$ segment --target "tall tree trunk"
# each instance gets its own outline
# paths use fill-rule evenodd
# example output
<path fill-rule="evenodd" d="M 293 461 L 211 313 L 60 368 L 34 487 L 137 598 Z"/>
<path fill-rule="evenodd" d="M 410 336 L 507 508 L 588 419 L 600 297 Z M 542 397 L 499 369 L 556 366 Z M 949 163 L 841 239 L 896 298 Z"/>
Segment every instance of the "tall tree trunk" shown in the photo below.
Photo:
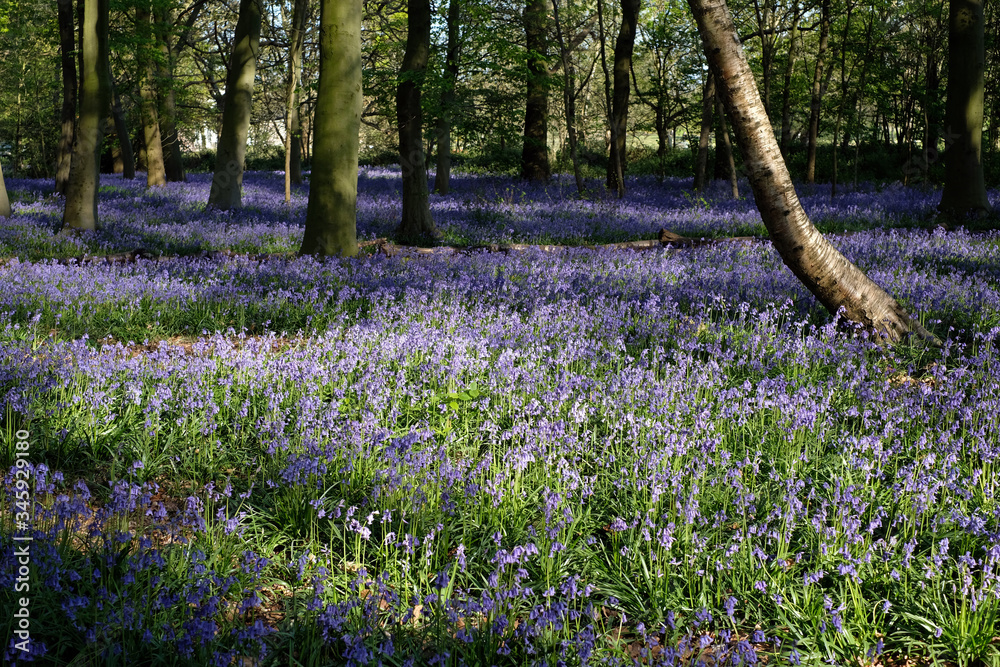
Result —
<path fill-rule="evenodd" d="M 815 183 L 816 156 L 823 86 L 823 78 L 824 58 L 828 46 L 830 23 L 830 0 L 823 0 L 821 12 L 821 28 L 819 48 L 816 59 L 810 109 L 810 121 L 808 143 L 806 182 Z"/>
<path fill-rule="evenodd" d="M 403 191 L 402 200 L 402 218 L 397 233 L 406 240 L 436 240 L 440 235 L 435 226 L 429 208 L 429 195 L 425 156 L 422 135 L 422 120 L 421 89 L 429 56 L 431 17 L 430 0 L 407 0 L 408 27 L 406 47 L 397 85 L 396 104 Z"/>
<path fill-rule="evenodd" d="M 307 0 L 294 0 L 291 22 L 288 27 L 289 49 L 286 101 L 285 109 L 286 113 L 284 152 L 285 152 L 285 202 L 291 202 L 293 147 L 296 142 L 295 132 L 297 131 L 297 109 L 298 105 L 297 92 L 302 64 L 302 54 L 303 50 Z"/>
<path fill-rule="evenodd" d="M 527 0 L 522 18 L 525 31 L 527 54 L 527 87 L 521 169 L 521 177 L 530 181 L 547 181 L 551 175 L 548 152 L 547 128 L 548 118 L 548 88 L 546 0 Z"/>
<path fill-rule="evenodd" d="M 8 218 L 12 215 L 12 211 L 5 185 L 2 170 L 2 166 L 0 166 L 0 218 Z"/>
<path fill-rule="evenodd" d="M 775 249 L 789 268 L 832 314 L 844 309 L 847 317 L 880 334 L 890 341 L 898 341 L 911 332 L 930 342 L 937 341 L 889 295 L 850 262 L 819 233 L 802 208 L 783 160 L 752 72 L 747 62 L 724 0 L 688 0 L 701 35 L 705 52 L 717 80 L 717 93 L 722 99 L 732 123 L 744 160 L 756 202 Z"/>
<path fill-rule="evenodd" d="M 981 149 L 983 116 L 985 53 L 983 0 L 950 0 L 949 21 L 949 54 L 946 113 L 947 138 L 951 142 L 945 153 L 946 176 L 939 209 L 945 215 L 956 218 L 988 212 L 991 208 L 986 194 Z"/>
<path fill-rule="evenodd" d="M 100 151 L 102 136 L 102 120 L 108 108 L 110 100 L 108 42 L 109 0 L 84 0 L 80 42 L 81 61 L 80 110 L 78 126 L 72 160 L 70 177 L 67 186 L 62 230 L 93 230 L 99 227 L 97 200 L 100 172 Z"/>
<path fill-rule="evenodd" d="M 61 127 L 55 185 L 55 192 L 65 194 L 70 172 L 75 131 L 77 96 L 77 71 L 74 57 L 75 45 L 75 17 L 72 0 L 58 0 L 58 23 L 59 27 L 63 99 L 61 113 Z"/>
<path fill-rule="evenodd" d="M 159 121 L 156 79 L 153 58 L 151 51 L 153 47 L 151 43 L 139 44 L 139 58 L 142 81 L 140 87 L 142 123 L 146 150 L 147 187 L 159 187 L 166 185 L 166 178 Z M 146 1 L 136 7 L 136 25 L 142 35 L 147 36 L 153 41 L 150 7 Z"/>
<path fill-rule="evenodd" d="M 248 133 L 251 119 L 252 96 L 259 46 L 262 12 L 261 0 L 241 0 L 238 20 L 234 35 L 233 48 L 229 63 L 224 101 L 222 128 L 219 136 L 213 180 L 208 202 L 209 207 L 225 210 L 242 207 L 241 193 Z"/>
<path fill-rule="evenodd" d="M 556 32 L 564 78 L 563 93 L 567 132 L 575 181 L 578 192 L 582 194 L 586 190 L 580 166 L 578 152 L 578 141 L 576 119 L 576 94 L 575 71 L 570 51 L 563 34 L 559 10 L 558 0 L 552 0 L 554 22 L 556 27 Z"/>
<path fill-rule="evenodd" d="M 186 180 L 177 125 L 177 112 L 174 70 L 177 55 L 172 45 L 168 27 L 172 24 L 169 8 L 161 5 L 156 12 L 160 59 L 157 64 L 161 105 L 159 116 L 165 176 L 168 182 L 182 182 Z"/>
<path fill-rule="evenodd" d="M 733 199 L 739 199 L 738 178 L 724 105 L 720 96 L 716 96 L 716 112 L 718 119 L 718 125 L 716 146 L 717 164 L 719 164 L 719 157 L 721 156 L 723 167 L 722 177 L 729 181 Z"/>
<path fill-rule="evenodd" d="M 799 2 L 793 2 L 793 19 L 791 32 L 789 37 L 788 58 L 783 80 L 781 122 L 781 138 L 780 149 L 784 159 L 787 159 L 791 138 L 791 93 L 792 81 L 797 53 L 797 46 L 799 39 Z"/>
<path fill-rule="evenodd" d="M 319 87 L 315 112 L 313 167 L 306 218 L 306 225 L 301 254 L 354 256 L 358 251 L 356 236 L 356 209 L 359 143 L 363 99 L 361 46 L 362 0 L 322 0 L 320 7 L 320 62 Z"/>
<path fill-rule="evenodd" d="M 303 140 L 304 141 L 300 119 L 299 104 L 296 104 L 291 111 L 291 129 L 292 143 L 290 147 L 290 165 L 289 170 L 292 184 L 303 184 L 302 167 Z"/>
<path fill-rule="evenodd" d="M 455 88 L 458 80 L 461 43 L 460 36 L 460 0 L 450 0 L 447 18 L 447 29 L 448 37 L 445 67 L 445 79 L 440 101 L 441 109 L 437 126 L 438 141 L 437 160 L 434 187 L 435 191 L 443 195 L 449 194 L 450 186 L 451 158 L 451 137 L 452 115 L 455 103 Z"/>
<path fill-rule="evenodd" d="M 616 193 L 619 198 L 624 197 L 624 166 L 621 161 L 621 154 L 616 148 L 619 142 L 617 124 L 613 121 L 612 77 L 607 64 L 606 51 L 606 36 L 603 6 L 603 0 L 597 0 L 597 8 L 599 28 L 600 56 L 604 78 L 604 90 L 610 139 L 609 146 L 609 160 L 608 173 L 614 175 L 607 183 L 608 189 Z"/>
<path fill-rule="evenodd" d="M 114 81 L 113 75 L 109 70 L 108 77 L 112 102 L 111 109 L 116 136 L 118 140 L 121 159 L 123 178 L 130 180 L 135 178 L 135 162 L 128 127 Z"/>
<path fill-rule="evenodd" d="M 614 85 L 612 103 L 611 122 L 614 126 L 615 140 L 610 150 L 618 152 L 617 160 L 609 160 L 606 181 L 609 190 L 624 192 L 624 182 L 618 183 L 619 175 L 617 169 L 620 168 L 622 178 L 626 172 L 627 158 L 626 141 L 630 91 L 630 70 L 637 28 L 638 15 L 641 7 L 641 0 L 620 0 L 622 14 L 620 28 L 614 50 L 613 81 Z"/>
<path fill-rule="evenodd" d="M 703 95 L 701 128 L 696 163 L 694 186 L 695 191 L 702 191 L 706 185 L 708 156 L 710 137 L 712 130 L 715 105 L 715 79 L 711 72 L 707 72 Z"/>

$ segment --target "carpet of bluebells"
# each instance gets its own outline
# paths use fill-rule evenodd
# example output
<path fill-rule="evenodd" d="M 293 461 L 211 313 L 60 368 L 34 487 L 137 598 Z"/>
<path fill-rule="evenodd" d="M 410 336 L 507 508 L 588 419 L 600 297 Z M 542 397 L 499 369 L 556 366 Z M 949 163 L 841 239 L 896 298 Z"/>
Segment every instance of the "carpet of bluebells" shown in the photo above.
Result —
<path fill-rule="evenodd" d="M 43 664 L 386 665 L 555 665 L 891 664 L 906 658 L 974 665 L 1000 661 L 1000 233 L 934 229 L 932 218 L 939 191 L 867 186 L 831 199 L 828 185 L 801 192 L 811 216 L 840 249 L 945 339 L 942 350 L 883 346 L 817 306 L 763 239 L 647 252 L 587 248 L 385 256 L 374 252 L 352 260 L 278 257 L 300 244 L 307 192 L 283 203 L 281 174 L 250 174 L 239 213 L 206 212 L 207 175 L 154 191 L 107 176 L 101 190 L 102 232 L 56 238 L 62 205 L 41 181 L 8 180 L 16 216 L 0 224 L 0 459 L 7 474 L 0 492 L 0 593 L 3 660 Z M 626 200 L 576 196 L 565 179 L 542 188 L 496 177 L 458 176 L 452 196 L 432 196 L 432 209 L 448 244 L 607 242 L 654 238 L 662 227 L 688 236 L 761 236 L 763 229 L 751 201 L 726 199 L 723 188 L 693 197 L 686 181 L 631 180 Z M 366 168 L 360 177 L 359 238 L 390 237 L 400 212 L 398 172 Z M 29 526 L 17 526 L 15 445 L 26 430 L 33 491 Z M 163 257 L 125 262 L 60 263 L 58 257 L 122 253 L 139 248 Z M 30 652 L 19 651 L 13 611 L 22 595 L 30 595 Z M 16 593 L 18 538 L 30 537 L 29 593 Z"/>

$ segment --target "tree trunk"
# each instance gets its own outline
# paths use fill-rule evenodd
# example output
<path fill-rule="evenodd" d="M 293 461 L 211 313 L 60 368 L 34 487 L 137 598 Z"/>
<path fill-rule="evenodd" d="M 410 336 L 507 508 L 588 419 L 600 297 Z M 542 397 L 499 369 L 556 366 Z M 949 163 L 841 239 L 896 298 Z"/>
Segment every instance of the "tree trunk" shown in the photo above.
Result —
<path fill-rule="evenodd" d="M 102 136 L 102 120 L 110 103 L 108 40 L 109 0 L 84 0 L 80 42 L 81 62 L 80 110 L 77 134 L 73 152 L 70 177 L 67 186 L 62 230 L 93 230 L 99 227 L 97 201 L 100 173 L 100 152 Z"/>
<path fill-rule="evenodd" d="M 307 4 L 307 0 L 295 0 L 293 7 L 292 19 L 288 27 L 289 49 L 286 101 L 285 109 L 286 113 L 284 152 L 285 152 L 285 202 L 291 202 L 293 147 L 296 141 L 295 134 L 297 130 L 297 109 L 298 105 L 297 92 L 301 70 Z"/>
<path fill-rule="evenodd" d="M 528 0 L 522 18 L 525 31 L 528 69 L 521 174 L 522 178 L 531 181 L 547 181 L 551 174 L 548 153 L 547 129 L 548 117 L 548 87 L 546 5 L 546 0 Z"/>
<path fill-rule="evenodd" d="M 631 84 L 629 76 L 637 28 L 638 15 L 641 7 L 641 0 L 620 0 L 622 13 L 620 29 L 614 48 L 613 87 L 611 122 L 614 126 L 615 140 L 610 150 L 617 152 L 617 159 L 609 159 L 606 179 L 608 190 L 624 192 L 624 183 L 618 180 L 626 174 L 627 157 L 626 142 L 628 113 Z"/>
<path fill-rule="evenodd" d="M 703 190 L 706 184 L 709 143 L 713 123 L 715 104 L 715 79 L 711 72 L 707 72 L 703 96 L 701 127 L 696 164 L 694 184 L 694 190 L 699 192 Z"/>
<path fill-rule="evenodd" d="M 2 170 L 2 166 L 0 166 L 0 218 L 8 218 L 12 215 L 12 211 L 5 185 Z"/>
<path fill-rule="evenodd" d="M 175 89 L 174 68 L 177 55 L 171 45 L 169 27 L 172 23 L 169 10 L 165 7 L 160 7 L 157 13 L 158 44 L 161 56 L 157 68 L 160 83 L 159 88 L 162 103 L 159 116 L 161 131 L 161 139 L 165 174 L 167 182 L 182 182 L 186 180 L 177 126 L 176 94 Z"/>
<path fill-rule="evenodd" d="M 396 103 L 403 190 L 402 201 L 402 218 L 397 233 L 407 241 L 436 240 L 440 235 L 435 226 L 430 212 L 428 183 L 422 135 L 422 120 L 421 89 L 429 56 L 431 17 L 430 0 L 407 0 L 408 28 L 406 46 L 397 88 Z"/>
<path fill-rule="evenodd" d="M 790 269 L 832 314 L 843 308 L 848 317 L 893 342 L 900 340 L 910 332 L 929 342 L 938 342 L 890 296 L 850 262 L 819 233 L 802 208 L 783 160 L 752 72 L 747 62 L 724 0 L 688 0 L 698 26 L 709 61 L 717 80 L 717 91 L 728 111 L 744 160 L 756 202 L 775 249 Z"/>
<path fill-rule="evenodd" d="M 302 152 L 303 143 L 302 126 L 300 120 L 299 104 L 296 104 L 291 111 L 291 129 L 292 141 L 290 153 L 290 173 L 292 184 L 303 184 L 302 167 Z"/>
<path fill-rule="evenodd" d="M 821 12 L 821 30 L 819 48 L 816 59 L 810 111 L 810 121 L 808 143 L 806 182 L 815 183 L 815 176 L 817 145 L 821 106 L 824 57 L 828 46 L 830 23 L 830 0 L 823 0 Z"/>
<path fill-rule="evenodd" d="M 983 115 L 985 54 L 983 0 L 950 0 L 949 21 L 949 54 L 946 113 L 946 144 L 950 143 L 945 154 L 946 176 L 939 209 L 944 215 L 958 219 L 973 214 L 982 214 L 990 211 L 985 185 L 981 150 Z"/>
<path fill-rule="evenodd" d="M 780 149 L 784 159 L 787 159 L 791 138 L 791 89 L 796 57 L 797 45 L 799 38 L 799 6 L 797 2 L 793 2 L 793 18 L 792 27 L 789 39 L 788 58 L 783 80 L 781 122 L 781 138 Z"/>
<path fill-rule="evenodd" d="M 718 126 L 716 146 L 717 164 L 721 155 L 723 166 L 723 178 L 730 180 L 731 194 L 734 199 L 739 199 L 738 179 L 726 115 L 724 106 L 720 96 L 716 96 L 716 111 L 718 119 Z"/>
<path fill-rule="evenodd" d="M 315 112 L 313 167 L 306 218 L 306 227 L 300 254 L 354 256 L 358 251 L 356 236 L 356 208 L 360 127 L 363 102 L 361 37 L 363 0 L 322 0 L 320 7 L 320 61 L 319 86 Z"/>
<path fill-rule="evenodd" d="M 251 119 L 252 97 L 261 26 L 262 11 L 261 0 L 241 0 L 238 20 L 234 35 L 233 48 L 229 63 L 224 101 L 222 128 L 219 136 L 213 180 L 207 206 L 223 210 L 228 210 L 241 207 L 241 193 L 248 133 Z"/>
<path fill-rule="evenodd" d="M 123 178 L 130 180 L 135 178 L 135 162 L 128 128 L 114 81 L 113 75 L 109 70 L 108 79 L 111 91 L 112 106 L 111 107 L 116 136 L 118 140 L 122 165 Z"/>
<path fill-rule="evenodd" d="M 438 121 L 438 141 L 437 160 L 434 187 L 435 191 L 443 195 L 449 194 L 450 186 L 451 156 L 451 134 L 452 114 L 455 103 L 455 87 L 458 81 L 460 49 L 460 0 L 450 0 L 447 18 L 448 41 L 446 54 L 444 86 L 441 95 L 441 109 Z"/>
<path fill-rule="evenodd" d="M 77 96 L 77 70 L 74 58 L 75 46 L 75 18 L 72 0 L 58 0 L 58 23 L 59 27 L 63 97 L 61 113 L 61 128 L 55 184 L 55 192 L 65 194 L 70 172 L 75 131 Z"/>
<path fill-rule="evenodd" d="M 552 0 L 553 14 L 564 79 L 563 94 L 566 124 L 575 181 L 578 192 L 582 194 L 585 190 L 585 185 L 580 168 L 578 152 L 578 141 L 576 119 L 576 93 L 575 72 L 570 51 L 564 38 L 559 13 L 559 5 L 558 0 Z"/>
<path fill-rule="evenodd" d="M 606 184 L 609 190 L 614 192 L 620 198 L 624 196 L 624 166 L 620 160 L 620 152 L 614 149 L 618 144 L 617 126 L 612 117 L 613 110 L 612 77 L 607 64 L 606 51 L 606 35 L 604 19 L 603 0 L 597 0 L 597 9 L 599 29 L 600 56 L 604 78 L 604 89 L 607 114 L 608 132 L 607 150 L 609 151 L 609 158 L 608 173 L 614 176 Z"/>
<path fill-rule="evenodd" d="M 139 58 L 142 80 L 140 85 L 141 107 L 141 115 L 146 151 L 147 187 L 158 187 L 166 185 L 166 177 L 159 123 L 158 105 L 153 57 L 151 52 L 152 46 L 148 43 L 139 45 Z M 151 17 L 149 3 L 139 3 L 136 9 L 136 25 L 141 35 L 152 37 Z"/>

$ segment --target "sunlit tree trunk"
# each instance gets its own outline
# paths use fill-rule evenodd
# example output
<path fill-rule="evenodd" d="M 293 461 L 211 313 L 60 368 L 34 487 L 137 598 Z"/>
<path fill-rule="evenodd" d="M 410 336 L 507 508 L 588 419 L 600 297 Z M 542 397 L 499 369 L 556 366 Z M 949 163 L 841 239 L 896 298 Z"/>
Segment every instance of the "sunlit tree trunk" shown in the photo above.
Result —
<path fill-rule="evenodd" d="M 844 309 L 847 317 L 895 342 L 912 332 L 929 342 L 937 341 L 889 295 L 842 255 L 819 233 L 802 208 L 783 160 L 753 74 L 747 62 L 734 25 L 724 0 L 688 0 L 700 32 L 707 57 L 716 77 L 717 94 L 721 97 L 733 126 L 757 205 L 775 248 L 786 265 L 832 314 Z"/>
<path fill-rule="evenodd" d="M 70 177 L 67 185 L 63 224 L 63 230 L 93 230 L 99 227 L 97 204 L 100 170 L 100 151 L 102 136 L 102 121 L 109 106 L 110 87 L 107 78 L 110 70 L 108 56 L 108 36 L 109 0 L 85 0 L 83 4 L 83 19 L 81 23 L 80 56 L 81 67 L 80 104 L 78 127 L 73 153 Z"/>
<path fill-rule="evenodd" d="M 703 95 L 701 126 L 695 173 L 694 186 L 694 191 L 702 191 L 706 185 L 709 146 L 714 116 L 715 100 L 715 80 L 713 74 L 707 72 Z"/>
<path fill-rule="evenodd" d="M 261 0 L 241 0 L 239 15 L 234 35 L 233 48 L 228 68 L 224 102 L 222 127 L 219 136 L 213 180 L 207 206 L 223 210 L 241 207 L 241 194 L 248 134 L 251 119 L 252 97 L 261 26 L 262 11 Z"/>
<path fill-rule="evenodd" d="M 108 79 L 111 91 L 112 103 L 111 107 L 116 136 L 118 140 L 122 164 L 123 179 L 135 179 L 135 161 L 128 127 L 114 81 L 113 73 L 109 72 Z"/>
<path fill-rule="evenodd" d="M 521 173 L 522 178 L 531 181 L 547 181 L 551 174 L 548 154 L 547 137 L 548 109 L 547 24 L 546 0 L 527 0 L 523 15 L 527 52 L 527 67 L 528 71 Z"/>
<path fill-rule="evenodd" d="M 63 98 L 61 112 L 61 127 L 55 185 L 55 192 L 65 194 L 70 172 L 76 120 L 77 90 L 77 71 L 74 57 L 75 47 L 75 14 L 72 0 L 58 0 L 58 23 L 59 29 Z"/>
<path fill-rule="evenodd" d="M 552 0 L 553 16 L 556 28 L 557 43 L 559 48 L 564 81 L 563 94 L 566 125 L 575 181 L 578 192 L 582 194 L 585 188 L 578 155 L 578 142 L 576 116 L 576 95 L 575 70 L 570 51 L 563 33 L 558 0 Z"/>
<path fill-rule="evenodd" d="M 302 138 L 294 136 L 298 130 L 297 114 L 298 102 L 297 91 L 301 72 L 307 0 L 295 0 L 291 20 L 288 30 L 289 42 L 289 49 L 286 99 L 285 156 L 285 202 L 291 202 L 293 147 Z"/>
<path fill-rule="evenodd" d="M 434 187 L 435 191 L 441 194 L 448 194 L 450 187 L 451 157 L 451 136 L 452 114 L 455 103 L 455 87 L 458 81 L 460 48 L 460 0 L 450 0 L 447 18 L 447 30 L 448 38 L 445 67 L 445 80 L 441 95 L 441 109 L 438 121 L 438 137 L 437 160 Z"/>
<path fill-rule="evenodd" d="M 939 209 L 943 214 L 957 218 L 989 211 L 991 207 L 986 193 L 982 160 L 982 142 L 985 54 L 983 0 L 951 0 L 949 14 L 949 53 L 945 141 L 950 144 L 945 153 L 946 176 Z"/>
<path fill-rule="evenodd" d="M 166 185 L 166 176 L 159 120 L 156 78 L 152 53 L 153 45 L 149 43 L 140 43 L 139 48 L 140 71 L 142 78 L 140 86 L 142 124 L 146 151 L 147 187 L 158 187 Z M 144 2 L 136 7 L 136 25 L 141 34 L 148 37 L 152 41 L 152 24 L 149 4 Z"/>
<path fill-rule="evenodd" d="M 157 70 L 161 84 L 159 86 L 161 101 L 159 118 L 161 131 L 161 138 L 165 177 L 168 182 L 182 182 L 186 180 L 177 125 L 177 107 L 174 74 L 176 55 L 175 51 L 171 46 L 171 38 L 168 29 L 172 22 L 169 9 L 162 6 L 157 10 L 158 47 L 161 55 Z"/>
<path fill-rule="evenodd" d="M 300 254 L 354 256 L 358 251 L 356 236 L 356 210 L 359 140 L 363 99 L 361 51 L 362 0 L 322 0 L 320 7 L 320 71 L 314 125 L 313 168 L 307 209 L 305 233 Z"/>
<path fill-rule="evenodd" d="M 811 183 L 815 182 L 816 157 L 821 106 L 822 99 L 824 59 L 828 44 L 830 24 L 830 0 L 823 0 L 821 12 L 821 30 L 819 48 L 816 59 L 811 100 L 809 133 L 808 140 L 806 182 Z"/>
<path fill-rule="evenodd" d="M 0 166 L 0 217 L 4 218 L 8 218 L 13 214 L 6 189 L 2 171 L 2 166 Z"/>
<path fill-rule="evenodd" d="M 626 171 L 627 159 L 626 143 L 628 111 L 631 86 L 630 73 L 639 13 L 641 4 L 640 0 L 620 0 L 622 12 L 620 30 L 614 47 L 613 88 L 611 122 L 614 126 L 614 142 L 610 150 L 617 152 L 617 158 L 609 160 L 606 179 L 608 190 L 624 192 L 624 183 L 618 183 L 619 176 L 623 177 Z"/>

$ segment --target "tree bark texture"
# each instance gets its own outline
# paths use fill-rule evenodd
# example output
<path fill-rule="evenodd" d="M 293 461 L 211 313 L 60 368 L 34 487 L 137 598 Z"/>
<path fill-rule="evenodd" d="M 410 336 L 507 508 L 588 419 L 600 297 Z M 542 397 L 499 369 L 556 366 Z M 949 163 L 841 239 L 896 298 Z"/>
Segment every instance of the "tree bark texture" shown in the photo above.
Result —
<path fill-rule="evenodd" d="M 70 171 L 75 133 L 77 96 L 77 69 L 74 57 L 75 47 L 75 14 L 72 0 L 58 0 L 58 24 L 59 28 L 63 97 L 61 112 L 61 125 L 55 185 L 55 192 L 65 194 Z"/>
<path fill-rule="evenodd" d="M 285 110 L 286 114 L 285 132 L 285 202 L 291 202 L 293 147 L 297 140 L 294 133 L 298 130 L 297 115 L 298 99 L 297 92 L 301 73 L 307 0 L 294 0 L 291 22 L 288 29 L 289 47 L 287 85 Z"/>
<path fill-rule="evenodd" d="M 223 210 L 228 210 L 241 207 L 241 193 L 248 134 L 251 119 L 252 97 L 261 28 L 262 9 L 261 0 L 241 0 L 239 14 L 234 36 L 233 48 L 229 63 L 224 101 L 222 128 L 219 136 L 213 180 L 207 206 Z"/>
<path fill-rule="evenodd" d="M 527 53 L 527 87 L 521 168 L 522 178 L 531 181 L 547 181 L 551 175 L 547 143 L 548 103 L 547 29 L 546 0 L 528 0 L 522 16 L 525 33 Z"/>
<path fill-rule="evenodd" d="M 847 317 L 895 343 L 911 332 L 932 343 L 938 342 L 888 294 L 834 248 L 813 225 L 802 208 L 783 160 L 753 74 L 747 62 L 734 25 L 724 0 L 688 0 L 701 35 L 705 51 L 716 78 L 717 94 L 722 98 L 734 129 L 757 205 L 775 248 L 786 265 L 832 314 L 843 308 Z"/>
<path fill-rule="evenodd" d="M 441 106 L 437 129 L 438 139 L 434 190 L 440 194 L 447 195 L 450 189 L 451 153 L 451 136 L 452 114 L 456 100 L 455 92 L 459 71 L 459 61 L 461 45 L 460 30 L 461 6 L 459 0 L 450 0 L 447 16 L 447 39 L 444 86 L 441 93 L 440 106 Z"/>
<path fill-rule="evenodd" d="M 135 178 L 135 161 L 127 123 L 115 84 L 113 75 L 109 70 L 108 77 L 112 102 L 111 106 L 112 116 L 121 157 L 123 178 L 130 180 Z"/>
<path fill-rule="evenodd" d="M 438 234 L 430 214 L 428 181 L 422 135 L 422 122 L 421 90 L 429 57 L 431 18 L 430 0 L 407 0 L 408 26 L 406 46 L 397 88 L 396 101 L 400 161 L 402 172 L 402 218 L 398 230 L 400 235 L 409 240 L 436 238 Z"/>
<path fill-rule="evenodd" d="M 821 11 L 820 41 L 815 65 L 813 85 L 811 99 L 809 132 L 807 154 L 807 165 L 806 182 L 815 183 L 816 157 L 823 85 L 824 58 L 828 47 L 830 24 L 830 0 L 823 0 Z"/>
<path fill-rule="evenodd" d="M 706 184 L 709 146 L 713 124 L 715 104 L 715 77 L 708 71 L 704 88 L 702 110 L 701 127 L 696 164 L 694 184 L 693 189 L 699 192 L 703 190 Z"/>
<path fill-rule="evenodd" d="M 982 160 L 982 137 L 984 94 L 985 53 L 983 0 L 950 0 L 949 19 L 949 47 L 945 137 L 946 143 L 945 164 L 946 174 L 939 210 L 946 215 L 957 218 L 988 212 L 991 208 L 986 193 Z"/>
<path fill-rule="evenodd" d="M 352 256 L 357 254 L 356 221 L 359 139 L 363 101 L 361 39 L 363 0 L 322 0 L 320 7 L 320 71 L 314 123 L 313 171 L 307 208 L 306 225 L 301 254 Z"/>
<path fill-rule="evenodd" d="M 108 109 L 110 100 L 108 42 L 109 0 L 84 0 L 81 27 L 80 50 L 81 74 L 79 119 L 66 195 L 63 223 L 63 230 L 93 230 L 99 227 L 97 200 L 100 172 L 100 151 L 103 132 L 102 121 Z"/>
<path fill-rule="evenodd" d="M 622 14 L 620 29 L 614 48 L 613 87 L 611 121 L 615 127 L 615 141 L 610 149 L 617 152 L 617 160 L 609 159 L 606 177 L 608 189 L 613 191 L 624 190 L 624 183 L 618 184 L 619 168 L 623 178 L 627 170 L 627 158 L 626 143 L 629 100 L 631 87 L 630 76 L 631 64 L 637 28 L 638 17 L 641 6 L 641 0 L 620 0 Z"/>

